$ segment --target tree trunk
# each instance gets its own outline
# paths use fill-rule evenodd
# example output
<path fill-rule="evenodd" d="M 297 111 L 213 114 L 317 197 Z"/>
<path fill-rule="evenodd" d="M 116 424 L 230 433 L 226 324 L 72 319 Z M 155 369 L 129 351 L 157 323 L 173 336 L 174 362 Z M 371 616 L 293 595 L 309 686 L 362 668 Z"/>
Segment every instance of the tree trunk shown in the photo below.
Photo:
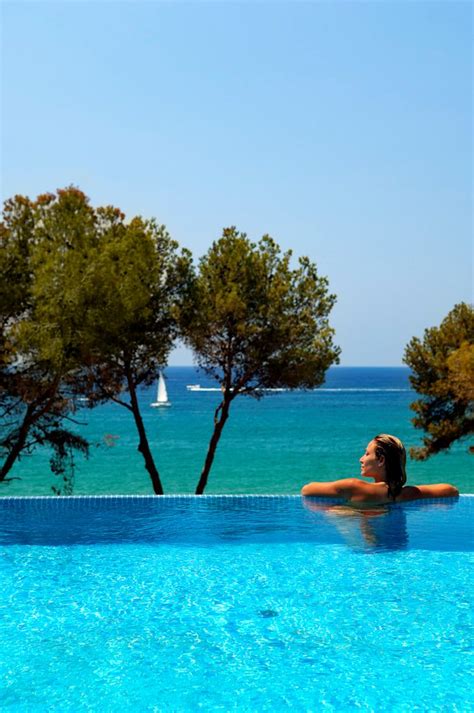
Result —
<path fill-rule="evenodd" d="M 207 484 L 208 476 L 214 459 L 216 448 L 226 421 L 227 421 L 229 413 L 231 398 L 226 394 L 223 400 L 215 412 L 215 424 L 213 433 L 209 445 L 204 465 L 195 493 L 197 495 L 202 495 Z M 220 418 L 216 415 L 221 412 Z"/>
<path fill-rule="evenodd" d="M 131 407 L 139 436 L 139 441 L 138 450 L 142 455 L 145 463 L 145 467 L 149 474 L 151 479 L 154 492 L 157 495 L 163 495 L 163 490 L 159 474 L 154 461 L 149 445 L 142 417 L 139 408 L 135 385 L 132 380 L 130 372 L 126 369 L 127 380 L 131 401 Z"/>
<path fill-rule="evenodd" d="M 0 482 L 4 481 L 7 475 L 25 446 L 27 436 L 30 428 L 36 419 L 34 417 L 34 404 L 29 404 L 26 411 L 23 421 L 18 432 L 18 436 L 14 445 L 8 454 L 0 470 Z"/>

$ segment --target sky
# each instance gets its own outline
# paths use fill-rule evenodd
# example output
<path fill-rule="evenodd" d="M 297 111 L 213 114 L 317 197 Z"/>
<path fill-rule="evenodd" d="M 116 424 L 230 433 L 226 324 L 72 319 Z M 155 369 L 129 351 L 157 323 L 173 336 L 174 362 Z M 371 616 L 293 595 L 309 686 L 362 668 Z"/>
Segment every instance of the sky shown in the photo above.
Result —
<path fill-rule="evenodd" d="M 343 365 L 401 366 L 406 343 L 443 319 L 456 303 L 473 300 L 472 207 L 472 3 L 451 1 L 324 1 L 171 2 L 94 0 L 54 2 L 2 0 L 1 200 L 18 193 L 31 196 L 73 184 L 80 187 L 95 205 L 114 204 L 131 216 L 156 217 L 180 244 L 191 249 L 196 259 L 232 224 L 255 241 L 268 232 L 282 248 L 313 259 L 339 299 L 330 317 Z M 181 346 L 171 355 L 170 365 L 192 364 L 192 354 Z"/>

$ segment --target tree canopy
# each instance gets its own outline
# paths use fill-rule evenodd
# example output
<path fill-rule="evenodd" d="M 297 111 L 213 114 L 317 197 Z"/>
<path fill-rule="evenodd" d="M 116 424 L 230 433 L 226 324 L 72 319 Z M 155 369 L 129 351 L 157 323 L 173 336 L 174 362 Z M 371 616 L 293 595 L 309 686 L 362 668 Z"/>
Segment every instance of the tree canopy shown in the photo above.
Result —
<path fill-rule="evenodd" d="M 123 213 L 113 206 L 93 208 L 87 197 L 78 188 L 70 187 L 40 196 L 34 201 L 19 196 L 7 203 L 1 230 L 5 247 L 0 265 L 3 275 L 12 277 L 15 286 L 10 294 L 3 283 L 1 296 L 2 354 L 2 391 L 10 420 L 3 442 L 7 457 L 2 473 L 4 477 L 16 458 L 32 444 L 45 442 L 57 450 L 52 465 L 54 472 L 62 472 L 57 453 L 66 458 L 65 443 L 86 449 L 83 439 L 62 428 L 62 441 L 58 425 L 76 410 L 79 396 L 91 407 L 110 399 L 132 412 L 139 437 L 138 447 L 157 494 L 164 492 L 149 445 L 139 407 L 137 389 L 152 382 L 165 364 L 176 333 L 176 323 L 172 308 L 188 278 L 191 260 L 188 251 L 180 252 L 164 227 L 153 221 L 136 217 L 127 222 Z M 29 442 L 25 435 L 31 435 L 42 423 L 42 432 Z"/>
<path fill-rule="evenodd" d="M 426 329 L 422 340 L 416 337 L 411 340 L 405 349 L 404 362 L 413 370 L 410 380 L 413 387 L 421 397 L 410 405 L 416 415 L 412 420 L 415 427 L 424 430 L 423 447 L 410 449 L 412 457 L 421 460 L 450 447 L 455 441 L 466 437 L 474 432 L 474 312 L 471 306 L 461 302 L 453 308 L 439 326 Z"/>
<path fill-rule="evenodd" d="M 43 205 L 50 199 L 41 195 L 35 202 L 22 196 L 16 196 L 5 203 L 0 232 L 2 247 L 0 254 L 0 351 L 0 452 L 2 459 L 0 470 L 0 482 L 9 480 L 9 473 L 15 462 L 38 445 L 47 445 L 52 448 L 51 467 L 55 474 L 62 476 L 63 483 L 52 489 L 56 492 L 71 492 L 73 481 L 73 451 L 78 450 L 87 453 L 88 447 L 85 440 L 65 426 L 75 409 L 71 391 L 71 375 L 79 366 L 73 355 L 67 351 L 64 335 L 54 333 L 54 350 L 50 338 L 53 332 L 50 324 L 41 319 L 41 306 L 35 291 L 35 259 L 41 239 L 40 232 L 49 230 L 42 220 Z M 63 225 L 67 217 L 62 204 L 58 209 L 57 222 Z"/>
<path fill-rule="evenodd" d="M 91 268 L 89 294 L 94 295 L 94 308 L 90 309 L 86 329 L 89 351 L 88 373 L 90 377 L 89 398 L 110 398 L 132 413 L 139 437 L 138 448 L 150 476 L 155 494 L 163 494 L 161 480 L 148 442 L 136 392 L 141 385 L 150 385 L 166 363 L 175 339 L 177 328 L 173 308 L 189 277 L 191 261 L 190 254 L 185 249 L 178 254 L 178 244 L 171 239 L 164 226 L 137 217 L 103 237 Z M 120 391 L 121 384 L 129 395 L 128 401 Z"/>
<path fill-rule="evenodd" d="M 214 430 L 196 493 L 203 493 L 230 405 L 239 394 L 259 398 L 272 389 L 314 388 L 322 383 L 328 366 L 338 361 L 339 348 L 333 344 L 333 331 L 327 319 L 336 299 L 329 291 L 327 279 L 318 275 L 316 265 L 307 258 L 300 258 L 296 267 L 291 267 L 292 252 L 283 253 L 269 235 L 254 244 L 234 228 L 227 228 L 194 269 L 190 252 L 178 247 L 162 224 L 137 216 L 127 221 L 123 213 L 113 206 L 93 207 L 83 192 L 73 186 L 30 199 L 19 195 L 6 202 L 0 229 L 2 248 L 0 259 L 0 405 L 2 419 L 0 437 L 0 481 L 5 480 L 15 461 L 39 444 L 52 447 L 51 469 L 64 479 L 55 492 L 73 492 L 73 450 L 88 451 L 88 443 L 70 428 L 80 400 L 91 408 L 110 399 L 131 412 L 138 434 L 138 446 L 156 494 L 164 492 L 148 440 L 138 400 L 138 388 L 152 384 L 165 364 L 177 335 L 194 350 L 198 364 L 221 385 L 222 399 L 215 413 Z"/>
<path fill-rule="evenodd" d="M 232 227 L 224 230 L 221 238 L 213 243 L 209 251 L 200 261 L 196 276 L 179 309 L 179 319 L 182 339 L 192 348 L 199 366 L 221 385 L 222 399 L 215 413 L 214 428 L 203 470 L 196 490 L 198 494 L 204 491 L 218 442 L 229 413 L 231 402 L 240 394 L 261 398 L 269 388 L 313 388 L 323 383 L 325 373 L 330 365 L 337 362 L 340 349 L 333 344 L 333 330 L 328 323 L 328 316 L 335 302 L 335 295 L 329 294 L 327 278 L 318 275 L 316 266 L 307 257 L 300 258 L 297 269 L 290 268 L 291 252 L 282 254 L 279 247 L 269 236 L 265 236 L 255 245 L 245 235 Z"/>
<path fill-rule="evenodd" d="M 40 313 L 35 325 L 47 325 L 50 359 L 65 352 L 76 357 L 82 366 L 75 385 L 90 407 L 109 399 L 131 411 L 138 434 L 138 449 L 142 456 L 156 494 L 163 494 L 161 481 L 148 441 L 136 391 L 142 385 L 148 385 L 157 378 L 158 371 L 165 365 L 176 334 L 176 322 L 171 309 L 189 273 L 190 257 L 187 251 L 178 252 L 178 245 L 170 237 L 165 227 L 137 216 L 126 222 L 123 212 L 111 206 L 92 208 L 87 198 L 77 189 L 71 188 L 45 201 L 45 214 L 42 219 L 43 235 L 36 248 L 35 277 L 34 289 Z M 53 231 L 54 217 L 58 203 L 68 201 L 74 206 L 67 225 Z"/>

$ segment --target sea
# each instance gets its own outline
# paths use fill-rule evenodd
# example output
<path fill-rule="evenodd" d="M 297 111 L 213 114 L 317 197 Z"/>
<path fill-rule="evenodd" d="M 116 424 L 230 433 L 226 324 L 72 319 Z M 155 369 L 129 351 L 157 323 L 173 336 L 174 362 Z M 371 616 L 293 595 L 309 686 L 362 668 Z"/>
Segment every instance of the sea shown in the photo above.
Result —
<path fill-rule="evenodd" d="M 239 396 L 234 401 L 218 447 L 206 490 L 206 494 L 297 494 L 304 483 L 315 480 L 323 481 L 360 475 L 359 460 L 368 442 L 378 433 L 391 433 L 402 439 L 408 449 L 422 444 L 422 432 L 412 426 L 410 404 L 418 397 L 409 384 L 409 369 L 404 367 L 338 367 L 328 370 L 324 384 L 316 390 L 268 392 L 260 399 Z M 139 398 L 147 434 L 164 489 L 166 494 L 193 493 L 202 469 L 213 427 L 214 412 L 219 403 L 220 391 L 217 385 L 196 367 L 167 367 L 165 374 L 170 408 L 151 408 L 156 396 L 156 385 L 140 390 Z M 91 444 L 89 457 L 75 456 L 73 495 L 127 494 L 152 494 L 151 482 L 137 449 L 138 439 L 132 413 L 113 402 L 93 409 L 81 408 L 75 415 L 73 429 L 87 438 Z M 468 453 L 468 441 L 453 444 L 449 451 L 420 462 L 408 459 L 408 483 L 451 482 L 464 494 L 474 492 L 474 457 Z M 0 496 L 52 495 L 62 482 L 49 469 L 49 454 L 45 448 L 40 448 L 22 458 L 10 472 L 11 481 L 0 484 Z M 189 391 L 187 385 L 198 384 L 210 390 Z"/>

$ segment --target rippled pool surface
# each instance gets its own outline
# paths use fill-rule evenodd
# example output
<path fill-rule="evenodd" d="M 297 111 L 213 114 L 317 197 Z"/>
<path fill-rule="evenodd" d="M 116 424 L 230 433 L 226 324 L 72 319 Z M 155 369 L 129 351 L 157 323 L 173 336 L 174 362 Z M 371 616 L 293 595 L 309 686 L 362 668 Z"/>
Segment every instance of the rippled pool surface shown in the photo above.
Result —
<path fill-rule="evenodd" d="M 1 709 L 5 711 L 307 711 L 474 711 L 472 691 L 473 636 L 472 581 L 474 497 L 413 503 L 358 512 L 335 503 L 292 497 L 180 497 L 1 499 L 0 508 Z"/>

